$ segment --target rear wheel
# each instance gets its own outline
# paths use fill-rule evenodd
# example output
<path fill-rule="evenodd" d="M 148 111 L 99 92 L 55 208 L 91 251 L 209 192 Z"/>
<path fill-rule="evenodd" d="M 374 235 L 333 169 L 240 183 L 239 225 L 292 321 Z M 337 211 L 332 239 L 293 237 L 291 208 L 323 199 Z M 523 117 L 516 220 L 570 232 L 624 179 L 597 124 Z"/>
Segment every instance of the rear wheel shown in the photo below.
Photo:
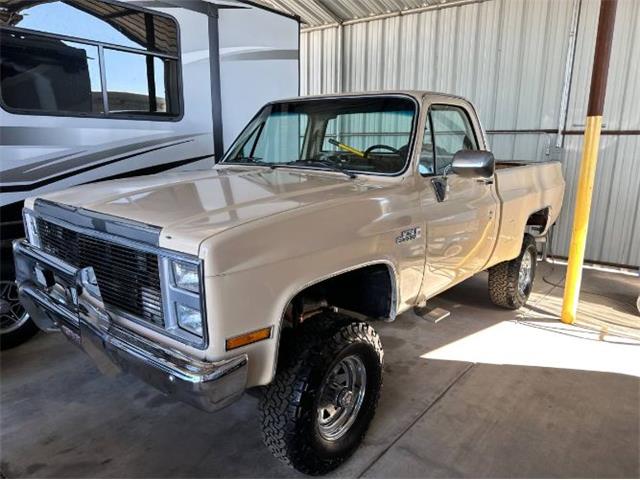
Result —
<path fill-rule="evenodd" d="M 523 243 L 521 251 L 519 256 L 511 261 L 503 262 L 489 269 L 489 294 L 493 303 L 504 308 L 511 309 L 518 309 L 525 305 L 532 290 L 536 267 L 537 257 L 537 252 L 535 240 L 533 236 L 526 234 Z"/>
<path fill-rule="evenodd" d="M 14 347 L 23 343 L 35 335 L 39 329 L 31 319 L 25 309 L 19 302 L 17 285 L 12 281 L 3 281 L 0 282 L 0 348 L 3 350 Z"/>
<path fill-rule="evenodd" d="M 275 379 L 264 391 L 260 409 L 265 443 L 274 455 L 287 464 L 306 474 L 319 475 L 335 469 L 351 455 L 361 442 L 374 415 L 381 389 L 383 353 L 379 337 L 369 324 L 336 314 L 322 314 L 322 318 L 310 320 L 310 325 L 303 325 L 301 335 L 295 337 L 292 350 L 282 352 L 288 357 L 282 361 Z"/>

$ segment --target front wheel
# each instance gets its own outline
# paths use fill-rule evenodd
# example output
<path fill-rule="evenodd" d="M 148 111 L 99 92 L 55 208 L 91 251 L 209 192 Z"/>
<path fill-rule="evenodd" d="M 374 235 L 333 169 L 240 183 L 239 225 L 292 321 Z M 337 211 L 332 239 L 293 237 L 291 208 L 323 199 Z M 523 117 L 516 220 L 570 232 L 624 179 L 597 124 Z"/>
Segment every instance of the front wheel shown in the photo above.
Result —
<path fill-rule="evenodd" d="M 528 234 L 525 234 L 521 251 L 519 256 L 513 260 L 500 263 L 489 269 L 489 277 L 488 282 L 490 298 L 494 304 L 509 309 L 518 309 L 525 305 L 532 290 L 536 267 L 537 257 L 537 250 L 534 237 Z"/>
<path fill-rule="evenodd" d="M 25 342 L 36 334 L 39 330 L 24 308 L 19 302 L 17 285 L 12 281 L 3 281 L 0 282 L 0 349 L 3 350 L 17 346 Z"/>
<path fill-rule="evenodd" d="M 274 380 L 265 390 L 260 406 L 264 441 L 274 455 L 287 464 L 306 474 L 320 475 L 335 469 L 353 453 L 362 440 L 376 409 L 382 382 L 383 351 L 379 337 L 373 328 L 365 322 L 352 320 L 345 316 L 334 314 L 321 314 L 302 327 L 292 344 L 292 350 L 283 352 L 287 357 L 283 362 Z"/>

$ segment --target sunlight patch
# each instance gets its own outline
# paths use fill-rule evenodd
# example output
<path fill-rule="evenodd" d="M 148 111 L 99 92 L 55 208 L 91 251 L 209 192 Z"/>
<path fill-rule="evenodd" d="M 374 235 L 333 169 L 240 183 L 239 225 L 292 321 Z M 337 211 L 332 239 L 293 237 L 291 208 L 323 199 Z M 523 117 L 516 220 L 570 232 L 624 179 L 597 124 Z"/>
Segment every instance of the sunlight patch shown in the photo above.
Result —
<path fill-rule="evenodd" d="M 424 354 L 420 358 L 478 363 L 515 365 L 558 368 L 616 373 L 632 375 L 640 377 L 640 343 L 623 339 L 608 341 L 599 341 L 597 333 L 558 322 L 528 320 L 522 322 L 504 321 Z"/>

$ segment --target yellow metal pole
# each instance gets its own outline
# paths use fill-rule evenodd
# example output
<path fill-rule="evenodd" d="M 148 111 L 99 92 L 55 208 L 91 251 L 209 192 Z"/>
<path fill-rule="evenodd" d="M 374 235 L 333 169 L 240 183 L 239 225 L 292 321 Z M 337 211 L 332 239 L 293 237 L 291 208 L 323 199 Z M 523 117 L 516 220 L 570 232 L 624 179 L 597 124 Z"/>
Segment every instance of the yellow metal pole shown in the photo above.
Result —
<path fill-rule="evenodd" d="M 571 324 L 575 322 L 579 298 L 592 197 L 597 164 L 608 70 L 615 19 L 617 0 L 601 0 L 599 21 L 597 34 L 585 133 L 578 185 L 575 202 L 574 219 L 565 286 L 561 318 L 563 322 Z"/>
<path fill-rule="evenodd" d="M 574 323 L 578 305 L 589 220 L 594 182 L 597 163 L 602 120 L 602 116 L 587 117 L 583 152 L 581 162 L 579 181 L 576 196 L 574 214 L 574 221 L 566 277 L 562 313 L 562 322 L 570 324 Z"/>

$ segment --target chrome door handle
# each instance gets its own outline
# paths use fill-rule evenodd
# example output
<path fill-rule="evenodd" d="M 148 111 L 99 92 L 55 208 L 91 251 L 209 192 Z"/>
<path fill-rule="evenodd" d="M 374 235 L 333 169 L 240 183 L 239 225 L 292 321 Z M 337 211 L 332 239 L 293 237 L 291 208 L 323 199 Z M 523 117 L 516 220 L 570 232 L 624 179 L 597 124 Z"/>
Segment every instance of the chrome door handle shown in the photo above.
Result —
<path fill-rule="evenodd" d="M 486 185 L 492 185 L 494 182 L 492 178 L 480 178 L 482 179 L 477 179 L 477 182 Z"/>

